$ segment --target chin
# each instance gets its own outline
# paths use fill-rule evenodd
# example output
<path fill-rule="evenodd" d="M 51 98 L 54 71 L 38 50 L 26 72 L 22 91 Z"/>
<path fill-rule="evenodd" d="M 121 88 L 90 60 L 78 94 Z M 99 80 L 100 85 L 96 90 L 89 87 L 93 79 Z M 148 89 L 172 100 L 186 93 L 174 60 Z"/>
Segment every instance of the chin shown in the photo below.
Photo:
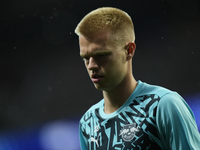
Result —
<path fill-rule="evenodd" d="M 101 90 L 102 91 L 106 89 L 106 88 L 101 85 L 97 84 L 94 84 L 94 85 L 97 90 Z"/>
<path fill-rule="evenodd" d="M 102 86 L 96 86 L 95 84 L 95 88 L 98 90 L 104 90 L 100 87 Z"/>
<path fill-rule="evenodd" d="M 105 91 L 109 91 L 110 90 L 107 86 L 97 85 L 94 84 L 95 88 L 98 90 Z"/>

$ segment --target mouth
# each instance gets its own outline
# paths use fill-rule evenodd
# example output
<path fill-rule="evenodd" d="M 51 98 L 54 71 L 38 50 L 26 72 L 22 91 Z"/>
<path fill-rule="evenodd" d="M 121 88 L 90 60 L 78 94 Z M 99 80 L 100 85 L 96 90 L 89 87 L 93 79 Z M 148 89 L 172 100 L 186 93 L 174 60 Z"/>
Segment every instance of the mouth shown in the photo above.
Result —
<path fill-rule="evenodd" d="M 101 81 L 103 78 L 103 76 L 96 74 L 94 74 L 91 76 L 92 82 L 96 83 Z"/>

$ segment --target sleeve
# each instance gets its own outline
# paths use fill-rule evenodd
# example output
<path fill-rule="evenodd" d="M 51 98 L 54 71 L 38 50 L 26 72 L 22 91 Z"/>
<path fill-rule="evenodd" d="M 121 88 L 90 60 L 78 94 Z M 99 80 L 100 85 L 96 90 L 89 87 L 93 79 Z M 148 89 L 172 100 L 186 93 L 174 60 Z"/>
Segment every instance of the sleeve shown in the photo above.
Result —
<path fill-rule="evenodd" d="M 158 128 L 158 133 L 160 136 L 162 142 L 165 149 L 176 150 L 200 150 L 200 136 L 195 120 L 193 113 L 188 105 L 182 97 L 175 92 L 173 92 L 167 94 L 160 99 L 157 109 L 157 113 L 156 120 Z"/>
<path fill-rule="evenodd" d="M 87 140 L 83 134 L 81 121 L 79 124 L 79 138 L 80 142 L 81 150 L 88 150 L 87 147 Z"/>

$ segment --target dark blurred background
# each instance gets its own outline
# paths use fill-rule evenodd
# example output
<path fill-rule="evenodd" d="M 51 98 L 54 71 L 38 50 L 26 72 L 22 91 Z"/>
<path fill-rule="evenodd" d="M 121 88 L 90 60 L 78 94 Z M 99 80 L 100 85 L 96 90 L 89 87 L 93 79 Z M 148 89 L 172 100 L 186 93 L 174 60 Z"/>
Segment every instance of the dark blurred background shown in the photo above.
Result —
<path fill-rule="evenodd" d="M 169 89 L 176 91 L 184 97 L 194 112 L 198 125 L 200 126 L 200 85 L 200 40 L 200 2 L 197 0 L 136 0 L 39 0 L 34 1 L 28 0 L 2 0 L 0 3 L 0 149 L 11 150 L 62 150 L 66 149 L 73 150 L 79 150 L 78 131 L 78 121 L 85 111 L 92 105 L 102 99 L 102 92 L 96 90 L 89 78 L 79 53 L 78 37 L 75 35 L 74 30 L 79 21 L 89 12 L 97 8 L 105 6 L 117 7 L 125 11 L 131 16 L 135 26 L 136 40 L 136 53 L 133 59 L 133 72 L 136 79 L 152 84 L 160 85 Z"/>

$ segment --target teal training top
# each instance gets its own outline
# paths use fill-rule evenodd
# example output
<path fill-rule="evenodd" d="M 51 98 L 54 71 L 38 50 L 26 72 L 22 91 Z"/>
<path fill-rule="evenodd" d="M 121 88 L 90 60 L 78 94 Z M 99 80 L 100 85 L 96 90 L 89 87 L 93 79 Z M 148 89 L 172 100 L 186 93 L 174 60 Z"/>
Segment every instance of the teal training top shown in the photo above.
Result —
<path fill-rule="evenodd" d="M 136 88 L 124 104 L 116 111 L 110 114 L 106 114 L 104 111 L 104 99 L 91 107 L 83 116 L 80 121 L 80 125 L 79 129 L 81 149 L 84 150 L 162 150 L 200 150 L 200 137 L 193 113 L 183 98 L 177 93 L 161 87 L 147 84 L 139 80 Z"/>

